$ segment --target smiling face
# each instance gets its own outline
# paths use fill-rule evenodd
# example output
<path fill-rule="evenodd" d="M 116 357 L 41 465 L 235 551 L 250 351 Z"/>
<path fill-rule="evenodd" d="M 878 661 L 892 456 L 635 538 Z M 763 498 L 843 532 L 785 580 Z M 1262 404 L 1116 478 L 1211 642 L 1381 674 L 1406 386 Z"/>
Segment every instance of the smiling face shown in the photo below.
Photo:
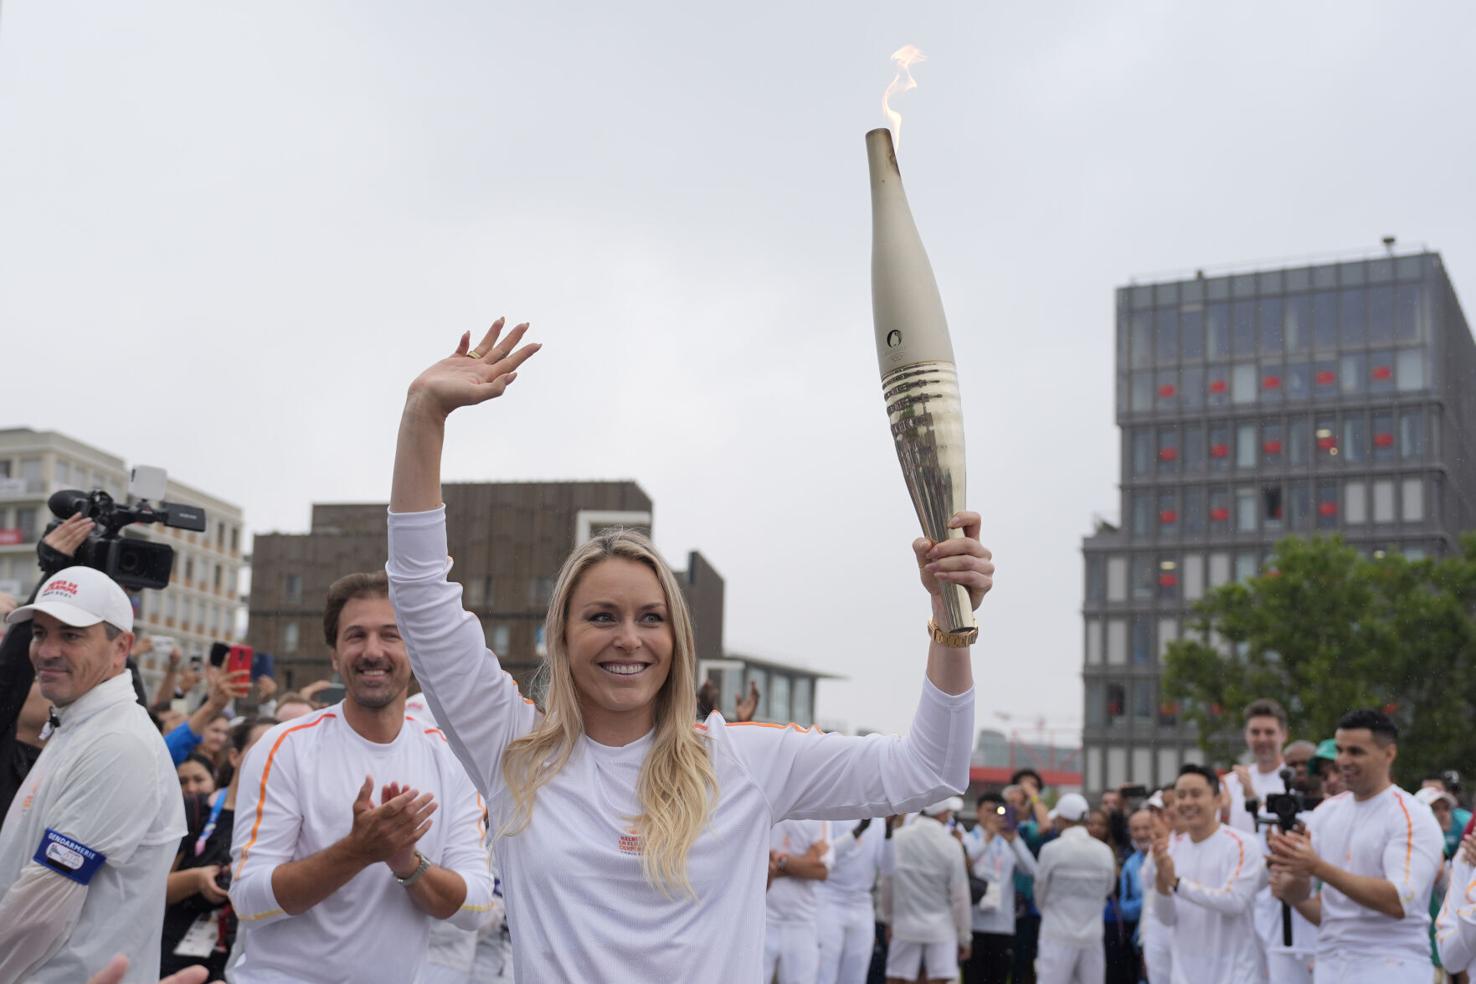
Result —
<path fill-rule="evenodd" d="M 32 616 L 33 629 L 30 657 L 42 695 L 56 707 L 65 707 L 101 683 L 122 672 L 133 638 L 130 633 L 121 632 L 112 640 L 108 640 L 105 625 L 101 623 L 85 628 L 69 626 L 45 612 L 37 611 Z"/>
<path fill-rule="evenodd" d="M 1196 841 L 1213 832 L 1218 823 L 1219 798 L 1218 793 L 1204 776 L 1194 773 L 1189 773 L 1178 777 L 1175 783 L 1175 806 L 1182 828 Z"/>
<path fill-rule="evenodd" d="M 1094 838 L 1105 843 L 1109 840 L 1110 827 L 1107 813 L 1102 809 L 1092 809 L 1088 815 L 1086 822 L 1086 827 L 1089 834 Z"/>
<path fill-rule="evenodd" d="M 1281 749 L 1286 740 L 1286 733 L 1278 718 L 1268 715 L 1254 716 L 1247 721 L 1244 731 L 1244 737 L 1247 748 L 1251 752 L 1260 771 L 1267 772 L 1281 761 Z"/>
<path fill-rule="evenodd" d="M 568 606 L 564 634 L 567 659 L 587 732 L 603 733 L 612 729 L 637 736 L 652 728 L 656 697 L 670 674 L 674 640 L 666 597 L 655 573 L 646 564 L 620 557 L 607 557 L 587 569 L 573 588 Z"/>
<path fill-rule="evenodd" d="M 344 605 L 338 618 L 338 633 L 334 649 L 333 665 L 343 680 L 348 699 L 366 709 L 378 710 L 404 698 L 411 674 L 409 661 L 399 633 L 392 604 L 386 596 L 351 598 Z"/>
<path fill-rule="evenodd" d="M 1391 741 L 1383 743 L 1367 728 L 1340 729 L 1335 732 L 1338 771 L 1343 789 L 1353 792 L 1356 799 L 1362 799 L 1380 792 L 1389 785 L 1391 768 L 1397 753 L 1397 746 Z"/>

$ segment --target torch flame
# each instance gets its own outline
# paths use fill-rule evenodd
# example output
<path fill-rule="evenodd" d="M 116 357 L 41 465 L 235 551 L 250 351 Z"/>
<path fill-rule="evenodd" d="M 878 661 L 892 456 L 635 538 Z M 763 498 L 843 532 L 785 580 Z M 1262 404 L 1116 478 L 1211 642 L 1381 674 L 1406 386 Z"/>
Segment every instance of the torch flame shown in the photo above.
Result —
<path fill-rule="evenodd" d="M 892 132 L 894 147 L 900 149 L 900 132 L 902 115 L 890 107 L 890 99 L 895 94 L 909 91 L 916 88 L 917 84 L 911 73 L 911 65 L 926 60 L 925 54 L 914 45 L 908 44 L 894 52 L 890 58 L 897 64 L 897 73 L 885 91 L 883 99 L 883 112 L 888 126 Z"/>

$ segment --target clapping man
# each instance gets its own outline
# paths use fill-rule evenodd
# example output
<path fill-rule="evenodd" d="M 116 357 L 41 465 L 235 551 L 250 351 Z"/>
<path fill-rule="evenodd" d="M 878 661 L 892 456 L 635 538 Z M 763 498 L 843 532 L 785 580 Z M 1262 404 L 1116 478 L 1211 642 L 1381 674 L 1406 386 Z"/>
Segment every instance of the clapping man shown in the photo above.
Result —
<path fill-rule="evenodd" d="M 405 716 L 410 669 L 383 572 L 350 575 L 332 584 L 325 607 L 324 634 L 347 692 L 343 702 L 276 726 L 262 737 L 245 759 L 235 819 L 231 902 L 240 919 L 244 954 L 234 972 L 235 983 L 412 981 L 425 955 L 430 919 L 450 919 L 467 929 L 479 928 L 492 908 L 492 881 L 481 839 L 482 804 L 440 730 Z"/>
<path fill-rule="evenodd" d="M 1255 899 L 1267 880 L 1264 858 L 1253 838 L 1219 821 L 1220 784 L 1215 771 L 1196 764 L 1184 764 L 1175 783 L 1175 804 L 1186 835 L 1172 842 L 1164 829 L 1156 834 L 1153 849 L 1154 888 L 1150 903 L 1160 924 L 1168 928 L 1174 981 L 1226 984 L 1259 984 L 1266 979 L 1266 966 L 1254 920 Z"/>
<path fill-rule="evenodd" d="M 1314 984 L 1426 984 L 1432 977 L 1428 931 L 1431 889 L 1441 863 L 1443 840 L 1432 813 L 1392 783 L 1391 770 L 1397 755 L 1398 729 L 1384 713 L 1374 710 L 1353 711 L 1340 721 L 1335 735 L 1338 767 L 1346 792 L 1324 802 L 1307 820 L 1305 831 L 1270 834 L 1273 892 L 1320 927 Z"/>

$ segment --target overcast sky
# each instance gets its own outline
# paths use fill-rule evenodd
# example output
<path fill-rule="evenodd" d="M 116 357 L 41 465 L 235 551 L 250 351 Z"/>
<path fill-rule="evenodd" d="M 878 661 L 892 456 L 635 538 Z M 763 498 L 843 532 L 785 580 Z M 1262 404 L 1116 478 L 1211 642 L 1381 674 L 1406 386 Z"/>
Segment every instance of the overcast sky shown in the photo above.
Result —
<path fill-rule="evenodd" d="M 59 430 L 241 504 L 252 531 L 305 531 L 312 501 L 385 500 L 403 389 L 421 368 L 500 314 L 527 321 L 546 346 L 505 399 L 455 417 L 444 468 L 448 480 L 634 479 L 654 498 L 656 540 L 673 563 L 700 549 L 726 578 L 728 646 L 848 676 L 820 688 L 821 719 L 854 727 L 905 728 L 923 669 L 927 607 L 908 549 L 917 528 L 887 433 L 871 336 L 868 193 L 862 134 L 878 124 L 893 49 L 912 42 L 927 52 L 903 110 L 903 176 L 950 315 L 967 416 L 970 493 L 1000 567 L 975 654 L 980 726 L 1020 727 L 1073 741 L 1080 724 L 1081 542 L 1095 514 L 1118 516 L 1117 432 L 1112 417 L 1112 289 L 1145 273 L 1372 247 L 1387 233 L 1440 250 L 1467 305 L 1476 293 L 1476 184 L 1473 180 L 1476 6 L 1467 2 L 1035 3 L 685 3 L 93 2 L 6 0 L 0 18 L 0 424 Z"/>

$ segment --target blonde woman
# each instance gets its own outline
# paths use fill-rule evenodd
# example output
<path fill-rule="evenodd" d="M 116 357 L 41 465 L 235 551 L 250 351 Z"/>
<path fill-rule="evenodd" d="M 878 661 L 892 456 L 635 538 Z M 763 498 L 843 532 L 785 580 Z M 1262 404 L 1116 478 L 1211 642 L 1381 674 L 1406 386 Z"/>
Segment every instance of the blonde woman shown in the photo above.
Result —
<path fill-rule="evenodd" d="M 523 698 L 486 645 L 479 620 L 462 609 L 459 586 L 450 582 L 439 472 L 445 420 L 452 411 L 501 397 L 538 345 L 519 346 L 526 324 L 504 335 L 500 319 L 474 350 L 464 335 L 454 354 L 427 369 L 410 386 L 399 435 L 390 508 L 388 570 L 395 609 L 416 675 L 452 747 L 490 805 L 518 981 L 756 981 L 761 974 L 765 928 L 765 889 L 770 828 L 783 818 L 857 819 L 912 811 L 965 788 L 975 719 L 968 639 L 934 635 L 917 712 L 907 737 L 829 735 L 792 726 L 728 725 L 717 712 L 694 728 L 695 672 L 691 623 L 677 581 L 646 538 L 632 533 L 606 534 L 576 548 L 558 576 L 545 627 L 548 692 L 542 710 Z M 962 512 L 952 520 L 964 537 L 914 544 L 918 568 L 938 618 L 942 583 L 966 585 L 976 607 L 992 584 L 991 554 L 978 543 L 978 515 Z"/>

